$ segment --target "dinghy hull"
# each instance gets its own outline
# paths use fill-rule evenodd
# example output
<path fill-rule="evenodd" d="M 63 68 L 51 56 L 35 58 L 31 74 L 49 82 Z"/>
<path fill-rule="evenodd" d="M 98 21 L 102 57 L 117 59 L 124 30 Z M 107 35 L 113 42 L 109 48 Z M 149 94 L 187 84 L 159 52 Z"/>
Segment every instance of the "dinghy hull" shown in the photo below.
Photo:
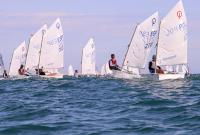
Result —
<path fill-rule="evenodd" d="M 50 79 L 62 79 L 63 78 L 63 74 L 51 73 L 53 74 L 44 75 L 40 75 L 40 77 Z"/>
<path fill-rule="evenodd" d="M 137 74 L 134 74 L 130 72 L 131 73 L 122 71 L 114 70 L 116 71 L 113 71 L 112 77 L 120 79 L 128 79 L 141 78 L 141 76 Z"/>
<path fill-rule="evenodd" d="M 184 79 L 185 78 L 185 74 L 178 73 L 176 74 L 159 74 L 158 77 L 159 80 L 171 80 L 180 79 Z"/>
<path fill-rule="evenodd" d="M 15 80 L 27 79 L 31 78 L 31 76 L 19 75 L 17 76 L 10 76 L 10 78 L 8 79 Z"/>
<path fill-rule="evenodd" d="M 176 73 L 172 74 L 153 74 L 147 77 L 152 80 L 157 80 L 161 81 L 165 80 L 169 80 L 184 79 L 185 78 L 185 74 L 183 73 Z"/>

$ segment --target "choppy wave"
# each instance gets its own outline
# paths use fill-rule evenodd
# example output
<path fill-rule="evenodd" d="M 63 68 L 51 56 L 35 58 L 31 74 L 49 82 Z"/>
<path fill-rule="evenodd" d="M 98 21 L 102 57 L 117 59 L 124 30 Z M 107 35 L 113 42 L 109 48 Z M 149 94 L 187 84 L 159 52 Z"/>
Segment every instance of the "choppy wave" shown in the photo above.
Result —
<path fill-rule="evenodd" d="M 0 135 L 33 135 L 37 134 L 48 135 L 121 135 L 148 134 L 153 135 L 157 134 L 168 135 L 185 135 L 192 134 L 196 135 L 200 134 L 200 75 L 193 75 L 183 80 L 163 81 L 154 81 L 145 79 L 135 80 L 120 80 L 105 78 L 71 78 L 67 77 L 60 80 L 44 80 L 36 79 L 14 80 L 0 80 Z"/>

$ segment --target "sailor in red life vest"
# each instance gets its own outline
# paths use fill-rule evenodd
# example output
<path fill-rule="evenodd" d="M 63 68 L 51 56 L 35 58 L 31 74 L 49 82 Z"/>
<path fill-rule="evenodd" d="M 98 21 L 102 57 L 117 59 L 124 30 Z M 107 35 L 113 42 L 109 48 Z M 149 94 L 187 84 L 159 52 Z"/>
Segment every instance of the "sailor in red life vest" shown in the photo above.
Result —
<path fill-rule="evenodd" d="M 117 60 L 115 58 L 115 54 L 111 54 L 111 59 L 109 61 L 109 66 L 110 70 L 120 70 L 120 68 L 117 64 Z"/>

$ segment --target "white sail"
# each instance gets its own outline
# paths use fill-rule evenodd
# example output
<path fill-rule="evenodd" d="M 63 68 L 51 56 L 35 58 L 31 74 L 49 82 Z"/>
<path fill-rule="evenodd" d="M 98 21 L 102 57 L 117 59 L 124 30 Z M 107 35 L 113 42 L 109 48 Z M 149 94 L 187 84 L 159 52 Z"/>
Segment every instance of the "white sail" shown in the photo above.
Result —
<path fill-rule="evenodd" d="M 20 66 L 25 64 L 26 56 L 27 51 L 25 42 L 23 42 L 14 50 L 10 66 L 9 75 L 11 76 L 15 76 L 19 75 L 18 72 L 18 68 L 19 70 Z"/>
<path fill-rule="evenodd" d="M 35 71 L 36 68 L 37 70 L 39 62 L 40 51 L 42 43 L 43 37 L 43 33 L 47 31 L 47 25 L 45 25 L 37 31 L 30 39 L 30 42 L 28 48 L 26 62 L 25 69 L 29 69 L 31 71 Z"/>
<path fill-rule="evenodd" d="M 139 75 L 140 73 L 139 74 L 139 69 L 137 68 L 127 66 L 123 66 L 122 71 L 127 72 L 129 72 L 133 74 Z"/>
<path fill-rule="evenodd" d="M 132 67 L 137 68 L 145 68 L 145 65 L 147 61 L 147 59 L 152 48 L 156 45 L 157 41 L 159 25 L 160 21 L 159 20 L 158 12 L 155 13 L 137 26 L 136 28 L 127 52 L 123 65 L 124 66 Z M 139 71 L 136 69 L 135 69 L 135 70 Z"/>
<path fill-rule="evenodd" d="M 166 71 L 171 72 L 173 72 L 174 71 L 173 66 L 166 66 Z"/>
<path fill-rule="evenodd" d="M 95 55 L 95 44 L 93 39 L 91 38 L 83 49 L 82 54 L 82 60 L 81 64 L 82 68 L 81 66 L 82 71 L 82 75 L 96 75 L 96 69 L 95 71 L 96 66 Z"/>
<path fill-rule="evenodd" d="M 74 70 L 72 66 L 73 65 L 69 65 L 68 70 L 68 76 L 74 76 Z"/>
<path fill-rule="evenodd" d="M 41 52 L 40 57 L 39 67 L 41 68 L 42 66 L 46 71 L 50 72 L 55 71 L 64 67 L 64 41 L 63 36 L 64 36 L 63 31 L 59 17 L 50 27 L 46 32 L 44 35 Z"/>
<path fill-rule="evenodd" d="M 110 70 L 108 61 L 107 63 L 102 65 L 101 70 L 101 75 L 111 75 L 112 74 L 112 70 Z"/>
<path fill-rule="evenodd" d="M 175 67 L 175 72 L 178 73 L 180 68 L 179 64 L 178 66 L 177 64 Z"/>
<path fill-rule="evenodd" d="M 0 55 L 0 76 L 3 75 L 4 69 L 5 69 L 3 61 L 3 58 L 1 54 Z"/>
<path fill-rule="evenodd" d="M 189 71 L 187 66 L 186 65 L 182 65 L 181 68 L 182 72 L 186 74 L 189 74 Z"/>
<path fill-rule="evenodd" d="M 157 59 L 156 64 L 159 66 L 176 65 L 187 64 L 187 20 L 182 2 L 183 1 L 179 1 L 175 6 L 167 15 L 161 22 L 160 29 L 159 39 L 157 51 Z"/>
<path fill-rule="evenodd" d="M 112 70 L 110 70 L 108 61 L 105 66 L 106 72 L 106 74 L 112 74 Z"/>
<path fill-rule="evenodd" d="M 104 65 L 106 64 L 102 65 L 101 70 L 101 76 L 102 76 L 106 75 L 106 65 Z"/>

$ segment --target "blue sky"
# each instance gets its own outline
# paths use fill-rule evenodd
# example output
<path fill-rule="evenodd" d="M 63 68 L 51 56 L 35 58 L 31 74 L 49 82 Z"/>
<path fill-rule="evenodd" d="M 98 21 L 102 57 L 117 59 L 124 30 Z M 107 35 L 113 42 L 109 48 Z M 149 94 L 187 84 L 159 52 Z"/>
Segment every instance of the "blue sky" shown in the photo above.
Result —
<path fill-rule="evenodd" d="M 127 46 L 130 41 L 134 27 L 138 23 L 142 21 L 158 10 L 162 18 L 179 0 L 1 0 L 0 9 L 0 51 L 3 55 L 6 66 L 8 69 L 13 50 L 24 40 L 27 42 L 30 34 L 35 32 L 46 22 L 49 26 L 59 16 L 61 19 L 65 35 L 65 64 L 66 68 L 71 63 L 76 69 L 80 69 L 81 53 L 82 49 L 90 37 L 94 37 L 96 45 L 97 53 L 96 51 L 97 65 L 98 69 L 100 70 L 101 65 L 105 63 L 110 57 L 110 53 L 115 53 L 118 59 L 118 63 L 121 64 L 125 54 Z M 200 26 L 200 7 L 199 9 L 200 1 L 198 0 L 183 0 L 188 20 L 189 31 L 188 58 L 190 69 L 193 73 L 200 73 L 200 65 L 199 61 L 200 55 L 200 40 L 199 36 Z"/>

